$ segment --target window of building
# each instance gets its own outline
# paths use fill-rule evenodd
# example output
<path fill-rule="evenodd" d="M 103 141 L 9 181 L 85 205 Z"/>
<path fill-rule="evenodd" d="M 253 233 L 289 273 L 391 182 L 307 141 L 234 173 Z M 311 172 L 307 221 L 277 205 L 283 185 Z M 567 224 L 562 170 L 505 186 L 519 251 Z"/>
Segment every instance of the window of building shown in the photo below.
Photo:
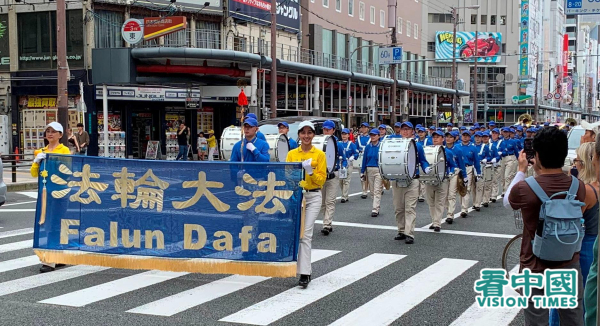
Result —
<path fill-rule="evenodd" d="M 411 36 L 411 22 L 409 21 L 407 21 L 406 26 L 406 36 L 409 37 Z"/>
<path fill-rule="evenodd" d="M 380 11 L 380 27 L 385 27 L 385 11 L 381 10 Z"/>
<path fill-rule="evenodd" d="M 434 13 L 430 13 L 428 16 L 428 22 L 431 23 L 451 23 L 452 21 L 452 15 L 450 14 L 444 14 Z"/>
<path fill-rule="evenodd" d="M 575 32 L 576 27 L 574 26 L 568 26 L 567 28 L 566 26 L 566 30 L 567 34 L 569 32 Z"/>
<path fill-rule="evenodd" d="M 359 19 L 363 21 L 365 20 L 365 3 L 363 2 L 359 2 Z"/>
<path fill-rule="evenodd" d="M 348 0 L 348 15 L 353 17 L 354 15 L 354 0 Z"/>
<path fill-rule="evenodd" d="M 335 0 L 335 3 L 336 11 L 341 12 L 341 5 L 342 7 L 341 2 L 343 0 Z"/>
<path fill-rule="evenodd" d="M 45 11 L 43 12 L 21 13 L 17 15 L 18 25 L 19 61 L 19 67 L 23 69 L 57 69 L 56 61 L 52 59 L 56 54 L 56 11 Z M 67 54 L 69 67 L 83 67 L 84 44 L 83 39 L 83 31 L 84 33 L 82 10 L 67 10 L 66 17 L 66 24 Z"/>
<path fill-rule="evenodd" d="M 123 26 L 124 20 L 123 13 L 119 12 L 102 10 L 95 10 L 96 18 L 94 21 L 95 35 L 95 48 L 115 48 L 123 46 L 123 40 L 119 26 Z"/>
<path fill-rule="evenodd" d="M 427 51 L 430 52 L 435 52 L 435 42 L 427 42 Z"/>
<path fill-rule="evenodd" d="M 477 16 L 476 14 L 472 14 L 471 17 L 471 24 L 477 24 Z"/>
<path fill-rule="evenodd" d="M 451 78 L 452 67 L 429 67 L 428 70 L 430 76 L 442 78 Z M 435 44 L 433 41 L 432 44 L 433 42 L 435 46 Z"/>
<path fill-rule="evenodd" d="M 487 98 L 485 98 L 486 93 L 485 90 L 477 91 L 477 97 L 478 103 L 503 104 L 505 103 L 506 89 L 505 83 L 499 83 L 495 80 L 499 74 L 506 74 L 506 67 L 483 67 L 479 66 L 477 70 L 478 83 L 483 84 L 487 82 L 489 86 L 490 85 L 494 85 L 487 88 Z M 473 77 L 475 68 L 471 67 L 470 72 L 471 80 Z M 481 115 L 481 120 L 483 117 Z"/>
<path fill-rule="evenodd" d="M 399 17 L 397 23 L 397 30 L 399 34 L 402 34 L 403 21 L 401 17 Z"/>
<path fill-rule="evenodd" d="M 196 43 L 198 48 L 216 49 L 220 49 L 220 24 L 216 22 L 209 22 L 197 20 L 196 23 Z M 236 51 L 247 51 L 247 48 L 242 48 Z M 241 45 L 246 46 L 245 39 Z"/>
<path fill-rule="evenodd" d="M 414 33 L 414 38 L 417 39 L 418 39 L 419 30 L 418 28 L 418 24 L 415 23 L 414 26 L 413 35 Z"/>
<path fill-rule="evenodd" d="M 329 6 L 329 0 L 323 0 L 323 2 L 322 2 L 324 7 L 328 8 Z"/>
<path fill-rule="evenodd" d="M 505 54 L 506 52 L 506 43 L 502 43 L 501 46 L 501 53 Z"/>
<path fill-rule="evenodd" d="M 371 24 L 375 24 L 375 8 L 374 6 L 370 6 L 370 22 Z"/>
<path fill-rule="evenodd" d="M 506 25 L 506 16 L 500 16 L 500 25 Z"/>
<path fill-rule="evenodd" d="M 491 15 L 490 24 L 492 25 L 496 25 L 496 15 Z"/>
<path fill-rule="evenodd" d="M 487 23 L 487 15 L 481 15 L 481 23 L 482 25 L 486 25 Z"/>

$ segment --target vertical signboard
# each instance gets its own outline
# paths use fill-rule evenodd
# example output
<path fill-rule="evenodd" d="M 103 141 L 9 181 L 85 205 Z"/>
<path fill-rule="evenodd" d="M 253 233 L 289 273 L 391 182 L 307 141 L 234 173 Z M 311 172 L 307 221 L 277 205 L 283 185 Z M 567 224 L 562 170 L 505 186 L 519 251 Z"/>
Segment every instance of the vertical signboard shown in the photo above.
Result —
<path fill-rule="evenodd" d="M 563 78 L 567 77 L 568 75 L 568 49 L 569 39 L 568 34 L 565 33 L 564 35 L 563 42 L 563 63 L 562 61 L 563 69 Z"/>
<path fill-rule="evenodd" d="M 523 78 L 529 75 L 529 54 L 528 56 L 529 48 L 529 0 L 522 0 L 521 3 L 520 28 L 520 33 L 519 50 L 521 54 L 519 62 L 519 76 Z M 519 91 L 524 92 L 527 86 L 528 85 L 522 84 Z"/>

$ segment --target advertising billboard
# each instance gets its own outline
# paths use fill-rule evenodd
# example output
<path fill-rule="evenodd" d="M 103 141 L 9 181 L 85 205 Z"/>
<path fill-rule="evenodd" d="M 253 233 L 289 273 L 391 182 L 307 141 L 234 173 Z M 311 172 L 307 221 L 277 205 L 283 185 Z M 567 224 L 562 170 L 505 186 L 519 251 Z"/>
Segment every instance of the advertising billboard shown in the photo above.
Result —
<path fill-rule="evenodd" d="M 271 19 L 270 15 L 271 7 L 271 0 L 229 0 L 229 15 L 232 17 L 263 25 L 270 25 Z M 277 18 L 277 28 L 292 32 L 298 33 L 300 29 L 300 9 L 298 0 L 277 0 Z"/>
<path fill-rule="evenodd" d="M 480 62 L 496 63 L 500 62 L 500 58 L 502 42 L 502 37 L 501 33 L 491 32 L 479 32 L 477 38 L 474 32 L 456 32 L 456 51 L 454 55 L 457 58 L 457 62 L 473 62 L 476 56 L 479 63 Z M 451 62 L 453 57 L 453 32 L 436 31 L 435 52 L 435 60 L 441 62 Z"/>

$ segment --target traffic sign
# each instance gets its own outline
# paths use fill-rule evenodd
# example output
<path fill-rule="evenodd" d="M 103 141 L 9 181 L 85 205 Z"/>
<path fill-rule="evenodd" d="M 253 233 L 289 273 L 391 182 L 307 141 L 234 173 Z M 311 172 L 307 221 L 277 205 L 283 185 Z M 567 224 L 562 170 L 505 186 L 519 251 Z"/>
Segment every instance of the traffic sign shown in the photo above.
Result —
<path fill-rule="evenodd" d="M 596 14 L 600 13 L 600 1 L 594 0 L 566 0 L 565 13 L 567 15 L 579 15 L 592 14 Z"/>
<path fill-rule="evenodd" d="M 559 93 L 555 93 L 554 96 L 555 99 L 561 99 L 562 95 Z"/>
<path fill-rule="evenodd" d="M 391 47 L 379 48 L 379 64 L 387 65 L 390 64 L 398 64 L 402 63 L 403 55 L 403 50 L 401 46 L 399 47 Z"/>
<path fill-rule="evenodd" d="M 547 95 L 547 99 L 552 99 L 553 98 L 553 94 L 552 93 L 548 93 Z"/>
<path fill-rule="evenodd" d="M 129 19 L 124 22 L 121 29 L 122 36 L 125 41 L 130 44 L 136 44 L 140 42 L 143 38 L 144 31 L 143 26 L 143 21 L 136 19 Z"/>

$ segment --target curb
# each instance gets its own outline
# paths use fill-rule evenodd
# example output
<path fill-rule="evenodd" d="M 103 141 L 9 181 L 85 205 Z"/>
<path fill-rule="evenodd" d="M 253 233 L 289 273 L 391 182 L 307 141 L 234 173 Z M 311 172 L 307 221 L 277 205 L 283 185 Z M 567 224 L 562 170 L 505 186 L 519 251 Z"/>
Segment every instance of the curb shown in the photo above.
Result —
<path fill-rule="evenodd" d="M 27 183 L 7 183 L 7 191 L 9 192 L 13 192 L 29 190 L 37 189 L 38 187 L 38 182 L 29 182 Z"/>

